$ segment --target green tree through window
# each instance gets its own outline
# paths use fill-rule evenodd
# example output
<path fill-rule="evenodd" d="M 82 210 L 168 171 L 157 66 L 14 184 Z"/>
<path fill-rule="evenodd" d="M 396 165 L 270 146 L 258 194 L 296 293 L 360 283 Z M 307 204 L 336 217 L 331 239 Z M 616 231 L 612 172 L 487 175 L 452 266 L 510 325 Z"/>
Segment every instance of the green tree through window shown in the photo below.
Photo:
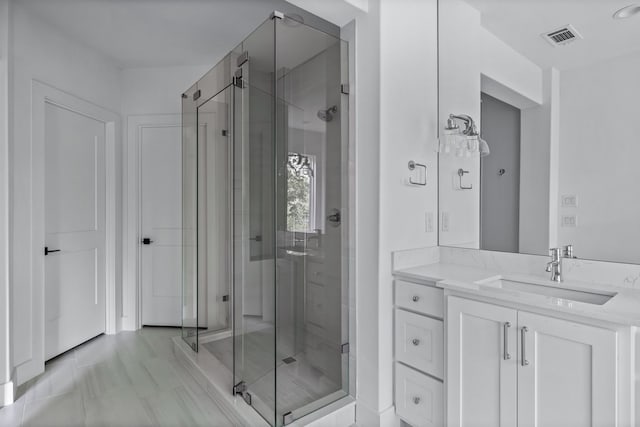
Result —
<path fill-rule="evenodd" d="M 289 162 L 287 169 L 287 230 L 297 232 L 311 232 L 313 227 L 311 210 L 313 193 L 313 169 L 302 169 L 297 168 Z M 314 162 L 308 155 L 311 168 Z"/>

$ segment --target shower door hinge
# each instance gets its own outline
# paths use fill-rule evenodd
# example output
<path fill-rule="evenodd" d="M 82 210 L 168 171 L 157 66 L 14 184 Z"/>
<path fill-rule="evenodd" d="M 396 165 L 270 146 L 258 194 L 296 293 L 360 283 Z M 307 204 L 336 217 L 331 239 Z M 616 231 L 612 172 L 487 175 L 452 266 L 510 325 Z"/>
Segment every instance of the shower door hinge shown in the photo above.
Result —
<path fill-rule="evenodd" d="M 237 67 L 240 67 L 249 60 L 249 56 L 248 51 L 244 51 L 238 56 L 237 61 Z"/>
<path fill-rule="evenodd" d="M 226 136 L 228 135 L 228 131 L 226 130 L 222 130 L 221 132 L 222 136 Z"/>
<path fill-rule="evenodd" d="M 280 19 L 284 19 L 285 15 L 284 13 L 278 11 L 274 11 L 271 15 L 271 19 L 276 19 L 274 18 Z"/>
<path fill-rule="evenodd" d="M 286 413 L 283 416 L 283 425 L 285 425 L 289 424 L 294 421 L 293 415 L 291 411 Z"/>
<path fill-rule="evenodd" d="M 198 100 L 201 96 L 201 90 L 197 90 L 193 95 L 193 99 L 194 101 Z"/>
<path fill-rule="evenodd" d="M 222 301 L 224 302 L 228 302 L 229 300 L 229 295 L 223 295 L 222 297 Z"/>
<path fill-rule="evenodd" d="M 247 391 L 247 387 L 245 382 L 244 381 L 240 381 L 239 383 L 233 386 L 233 394 L 236 395 L 245 393 Z"/>
<path fill-rule="evenodd" d="M 350 348 L 349 343 L 345 343 L 341 345 L 341 354 L 345 354 L 349 353 Z"/>
<path fill-rule="evenodd" d="M 236 87 L 240 88 L 244 88 L 244 83 L 242 77 L 243 79 L 242 69 L 241 69 L 236 70 L 236 71 L 232 81 L 232 84 Z"/>
<path fill-rule="evenodd" d="M 348 95 L 350 93 L 350 89 L 349 84 L 341 84 L 340 90 L 342 94 L 344 94 Z"/>

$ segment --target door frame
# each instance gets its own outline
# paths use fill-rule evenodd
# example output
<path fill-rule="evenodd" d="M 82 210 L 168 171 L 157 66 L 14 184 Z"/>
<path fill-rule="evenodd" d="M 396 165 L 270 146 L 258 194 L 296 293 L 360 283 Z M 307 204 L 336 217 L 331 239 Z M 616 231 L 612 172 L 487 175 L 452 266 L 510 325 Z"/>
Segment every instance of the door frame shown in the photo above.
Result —
<path fill-rule="evenodd" d="M 124 206 L 124 220 L 123 229 L 124 233 L 123 254 L 123 291 L 122 330 L 133 331 L 142 328 L 142 313 L 141 248 L 139 242 L 141 230 L 141 175 L 142 171 L 140 149 L 142 133 L 145 128 L 151 128 L 182 127 L 182 114 L 150 114 L 148 115 L 131 115 L 127 117 L 127 130 L 126 147 L 123 151 L 123 186 L 125 193 L 123 200 Z"/>
<path fill-rule="evenodd" d="M 44 311 L 45 261 L 42 251 L 45 245 L 45 104 L 51 104 L 91 118 L 105 124 L 105 167 L 106 179 L 105 206 L 106 210 L 105 231 L 105 285 L 106 289 L 105 308 L 106 313 L 105 326 L 105 334 L 115 334 L 117 330 L 116 301 L 116 271 L 117 191 L 116 152 L 119 141 L 120 118 L 118 114 L 40 81 L 32 79 L 31 110 L 31 177 L 32 181 L 31 204 L 31 215 L 32 311 L 32 348 L 31 359 L 17 368 L 18 383 L 44 372 L 44 340 L 45 318 Z"/>

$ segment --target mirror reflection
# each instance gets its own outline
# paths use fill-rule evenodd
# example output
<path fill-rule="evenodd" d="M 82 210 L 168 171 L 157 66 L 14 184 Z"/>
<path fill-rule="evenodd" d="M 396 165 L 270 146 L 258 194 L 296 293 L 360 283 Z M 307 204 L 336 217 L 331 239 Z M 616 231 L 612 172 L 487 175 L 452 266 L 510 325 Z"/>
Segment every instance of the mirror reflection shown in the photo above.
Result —
<path fill-rule="evenodd" d="M 636 221 L 640 216 L 640 198 L 637 184 L 640 180 L 640 143 L 634 124 L 637 119 L 640 92 L 640 7 L 625 1 L 567 0 L 439 0 L 439 116 L 439 171 L 440 245 L 532 254 L 548 255 L 550 248 L 573 244 L 575 258 L 631 263 L 640 263 L 640 227 Z"/>

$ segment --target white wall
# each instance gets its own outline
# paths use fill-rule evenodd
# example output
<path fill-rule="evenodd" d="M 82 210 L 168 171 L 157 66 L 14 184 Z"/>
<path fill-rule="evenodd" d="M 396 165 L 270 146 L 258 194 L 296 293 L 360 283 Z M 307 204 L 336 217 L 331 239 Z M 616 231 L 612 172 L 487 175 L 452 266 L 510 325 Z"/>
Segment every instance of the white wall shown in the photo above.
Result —
<path fill-rule="evenodd" d="M 378 286 L 379 382 L 378 409 L 384 411 L 393 404 L 393 288 L 391 272 L 392 251 L 410 248 L 419 248 L 437 245 L 437 234 L 436 230 L 438 181 L 436 152 L 438 95 L 437 80 L 437 4 L 435 0 L 416 1 L 412 0 L 381 0 L 380 51 L 380 118 L 379 211 Z M 409 171 L 407 164 L 411 160 L 427 165 L 427 187 L 422 187 L 405 184 Z M 434 214 L 434 229 L 426 233 L 425 224 L 425 214 Z M 358 167 L 365 168 L 370 165 L 361 162 Z"/>
<path fill-rule="evenodd" d="M 0 407 L 13 402 L 12 363 L 11 344 L 11 317 L 9 272 L 10 268 L 10 258 L 9 197 L 10 193 L 9 182 L 9 143 L 10 139 L 9 128 L 9 72 L 10 22 L 9 18 L 10 4 L 8 0 L 1 0 L 0 5 Z"/>
<path fill-rule="evenodd" d="M 212 65 L 153 68 L 135 68 L 122 70 L 122 113 L 125 118 L 130 115 L 167 114 L 181 114 L 181 101 L 180 94 L 184 93 L 187 89 L 217 63 L 220 58 L 210 58 L 208 62 Z"/>
<path fill-rule="evenodd" d="M 640 147 L 637 128 L 640 87 L 637 80 L 640 73 L 640 53 L 630 55 L 575 69 L 563 70 L 560 74 L 560 128 L 559 195 L 577 195 L 578 208 L 560 208 L 557 215 L 577 215 L 577 227 L 558 227 L 558 245 L 574 244 L 579 258 L 635 263 L 640 263 L 640 227 L 637 222 L 640 215 L 640 199 L 638 195 Z"/>
<path fill-rule="evenodd" d="M 36 372 L 39 368 L 28 365 L 34 356 L 33 349 L 38 347 L 33 332 L 34 322 L 42 322 L 43 301 L 34 300 L 33 287 L 34 257 L 41 254 L 42 247 L 32 247 L 30 212 L 44 207 L 31 205 L 32 170 L 31 165 L 31 97 L 32 81 L 37 80 L 113 111 L 120 111 L 120 71 L 111 62 L 83 46 L 77 41 L 66 37 L 50 26 L 27 12 L 19 2 L 14 2 L 11 16 L 13 27 L 13 63 L 11 68 L 13 97 L 10 104 L 13 110 L 12 125 L 13 137 L 10 156 L 12 168 L 11 196 L 12 208 L 12 233 L 11 237 L 12 267 L 12 310 L 13 334 L 12 353 L 15 366 L 19 366 L 18 381 L 23 382 L 29 378 L 21 376 L 21 372 Z M 120 283 L 120 262 L 117 266 L 116 284 Z M 121 200 L 118 193 L 118 206 Z M 118 170 L 116 177 L 122 174 Z M 117 229 L 121 228 L 118 220 Z"/>
<path fill-rule="evenodd" d="M 521 103 L 520 107 L 541 104 L 543 100 L 542 72 L 540 68 L 481 26 L 481 14 L 462 0 L 448 0 L 440 3 L 440 61 L 440 129 L 444 128 L 449 114 L 469 114 L 480 126 L 480 93 L 484 88 L 493 96 L 511 103 Z M 453 155 L 442 155 L 440 159 L 440 213 L 449 215 L 449 230 L 440 232 L 440 245 L 479 248 L 480 162 L 478 158 L 460 158 Z M 463 177 L 463 186 L 472 185 L 473 190 L 460 190 L 457 172 L 459 167 L 470 172 Z"/>

